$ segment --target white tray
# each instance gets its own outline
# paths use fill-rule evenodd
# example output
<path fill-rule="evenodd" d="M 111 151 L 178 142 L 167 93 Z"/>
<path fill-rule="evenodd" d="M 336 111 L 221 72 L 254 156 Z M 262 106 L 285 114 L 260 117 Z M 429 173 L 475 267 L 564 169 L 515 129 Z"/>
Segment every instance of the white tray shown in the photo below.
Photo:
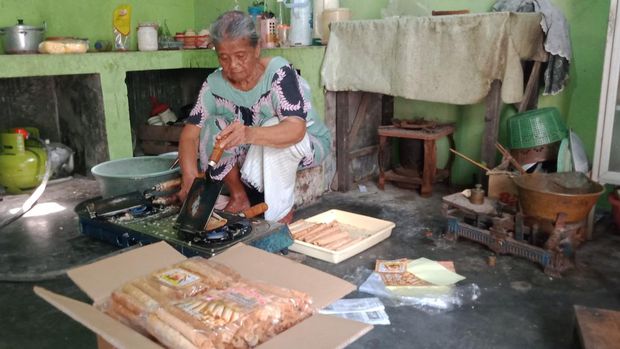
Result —
<path fill-rule="evenodd" d="M 304 220 L 315 223 L 329 223 L 333 221 L 344 224 L 353 228 L 347 230 L 352 237 L 368 236 L 357 243 L 342 250 L 335 251 L 328 249 L 299 240 L 295 240 L 293 244 L 289 248 L 290 250 L 308 255 L 312 257 L 333 263 L 338 263 L 367 249 L 388 238 L 391 234 L 392 230 L 395 226 L 393 222 L 362 215 L 339 210 L 333 209 Z"/>

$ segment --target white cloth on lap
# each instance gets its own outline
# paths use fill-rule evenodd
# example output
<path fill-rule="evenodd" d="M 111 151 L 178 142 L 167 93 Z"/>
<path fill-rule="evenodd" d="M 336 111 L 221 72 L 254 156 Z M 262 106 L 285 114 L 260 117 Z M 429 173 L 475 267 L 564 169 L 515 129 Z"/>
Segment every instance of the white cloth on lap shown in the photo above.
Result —
<path fill-rule="evenodd" d="M 286 148 L 277 148 L 254 145 L 250 146 L 244 163 L 240 171 L 242 180 L 264 194 L 265 202 L 268 206 L 265 216 L 265 220 L 277 221 L 285 217 L 288 212 L 294 207 L 294 191 L 297 171 L 301 160 L 304 156 L 312 156 L 312 149 L 307 132 L 302 141 Z M 278 118 L 272 118 L 264 122 L 261 126 L 271 126 L 278 123 Z"/>

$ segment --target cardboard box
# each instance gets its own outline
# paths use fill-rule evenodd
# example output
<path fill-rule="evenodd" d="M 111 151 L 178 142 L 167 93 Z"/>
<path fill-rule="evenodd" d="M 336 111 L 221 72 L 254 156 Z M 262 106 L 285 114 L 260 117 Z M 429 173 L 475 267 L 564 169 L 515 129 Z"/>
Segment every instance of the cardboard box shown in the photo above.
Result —
<path fill-rule="evenodd" d="M 498 199 L 501 193 L 508 193 L 514 196 L 514 197 L 518 197 L 518 189 L 516 185 L 512 179 L 513 175 L 512 173 L 504 171 L 496 171 L 495 170 L 487 172 L 488 178 L 488 191 L 487 196 L 491 198 Z"/>
<path fill-rule="evenodd" d="M 329 223 L 333 221 L 347 225 L 351 228 L 347 230 L 352 237 L 365 236 L 367 237 L 357 243 L 342 250 L 335 251 L 318 246 L 304 241 L 296 240 L 289 248 L 290 250 L 308 255 L 315 258 L 334 263 L 338 263 L 367 249 L 386 239 L 390 236 L 395 224 L 392 222 L 358 214 L 333 209 L 306 219 L 304 221 L 315 223 Z"/>
<path fill-rule="evenodd" d="M 356 289 L 354 285 L 331 275 L 279 256 L 239 243 L 211 259 L 234 269 L 244 278 L 264 281 L 276 285 L 302 291 L 312 296 L 316 308 L 320 309 Z M 84 266 L 70 270 L 67 275 L 97 304 L 108 298 L 113 291 L 125 283 L 154 271 L 182 261 L 187 258 L 165 242 L 159 242 Z M 262 344 L 259 348 L 341 348 L 354 341 L 372 329 L 371 325 L 320 314 L 316 314 Z M 100 348 L 123 348 L 134 349 L 161 348 L 161 346 L 98 310 L 94 306 L 54 293 L 40 287 L 34 287 L 34 293 L 97 334 Z"/>

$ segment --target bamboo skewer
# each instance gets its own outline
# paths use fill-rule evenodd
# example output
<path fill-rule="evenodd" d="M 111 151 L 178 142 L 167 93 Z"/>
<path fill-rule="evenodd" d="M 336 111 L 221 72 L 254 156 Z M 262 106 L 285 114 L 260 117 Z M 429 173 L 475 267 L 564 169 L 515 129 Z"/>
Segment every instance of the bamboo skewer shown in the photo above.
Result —
<path fill-rule="evenodd" d="M 499 143 L 496 143 L 496 147 L 505 158 L 509 160 L 512 165 L 521 173 L 519 174 L 523 174 L 526 172 L 523 168 L 510 153 L 510 152 Z"/>
<path fill-rule="evenodd" d="M 455 154 L 459 156 L 473 164 L 487 171 L 487 172 L 491 171 L 489 168 L 480 163 L 479 163 L 463 154 L 451 148 L 449 150 Z"/>

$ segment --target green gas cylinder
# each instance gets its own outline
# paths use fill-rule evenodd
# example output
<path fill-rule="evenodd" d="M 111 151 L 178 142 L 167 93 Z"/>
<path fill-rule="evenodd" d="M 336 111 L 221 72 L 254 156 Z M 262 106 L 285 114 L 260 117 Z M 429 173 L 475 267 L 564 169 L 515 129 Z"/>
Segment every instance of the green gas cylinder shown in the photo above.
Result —
<path fill-rule="evenodd" d="M 45 172 L 45 166 L 47 159 L 47 155 L 46 150 L 41 146 L 30 140 L 27 145 L 23 133 L 14 133 L 0 133 L 0 185 L 5 187 L 10 194 L 17 194 L 22 192 L 22 190 L 33 188 L 40 184 L 43 179 Z"/>

